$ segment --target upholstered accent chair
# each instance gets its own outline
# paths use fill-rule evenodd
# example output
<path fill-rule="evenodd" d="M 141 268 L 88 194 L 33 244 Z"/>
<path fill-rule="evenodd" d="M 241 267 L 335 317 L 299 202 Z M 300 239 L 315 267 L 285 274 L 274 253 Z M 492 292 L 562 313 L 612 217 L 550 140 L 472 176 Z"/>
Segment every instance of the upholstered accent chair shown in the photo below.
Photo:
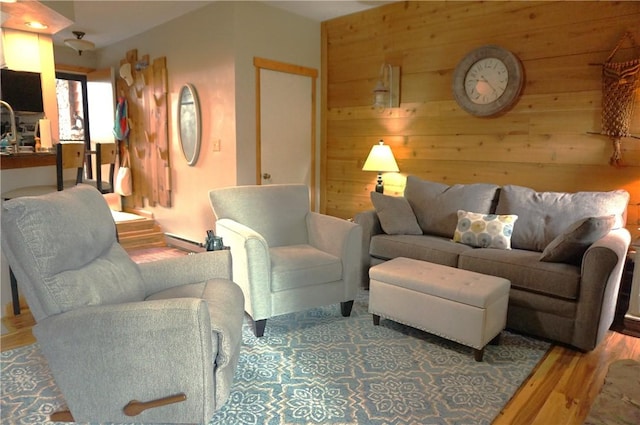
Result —
<path fill-rule="evenodd" d="M 23 197 L 4 202 L 2 206 L 2 247 L 36 322 L 33 332 L 70 410 L 56 412 L 51 417 L 51 421 L 72 420 L 79 422 L 206 423 L 228 399 L 240 351 L 244 301 L 241 289 L 231 281 L 231 259 L 228 251 L 207 252 L 142 264 L 135 264 L 118 242 L 114 220 L 105 200 L 96 188 L 82 184 L 73 188 L 37 197 Z"/>
<path fill-rule="evenodd" d="M 253 318 L 254 330 L 256 337 L 263 336 L 267 319 L 279 315 L 341 302 L 341 314 L 349 317 L 359 286 L 362 230 L 359 225 L 346 220 L 310 211 L 310 198 L 308 186 L 300 184 L 282 184 L 275 185 L 230 187 L 211 190 L 209 196 L 216 220 L 215 225 L 217 234 L 231 250 L 234 280 L 242 289 L 245 296 L 245 311 Z"/>

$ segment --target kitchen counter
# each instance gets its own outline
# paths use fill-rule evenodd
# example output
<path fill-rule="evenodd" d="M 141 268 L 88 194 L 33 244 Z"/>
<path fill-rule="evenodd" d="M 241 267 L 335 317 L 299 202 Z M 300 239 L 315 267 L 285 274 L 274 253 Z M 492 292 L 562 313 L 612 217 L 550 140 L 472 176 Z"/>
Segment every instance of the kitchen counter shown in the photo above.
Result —
<path fill-rule="evenodd" d="M 56 152 L 25 152 L 23 153 L 13 153 L 9 154 L 3 153 L 0 154 L 0 169 L 4 170 L 9 169 L 37 167 L 55 165 L 56 161 Z"/>

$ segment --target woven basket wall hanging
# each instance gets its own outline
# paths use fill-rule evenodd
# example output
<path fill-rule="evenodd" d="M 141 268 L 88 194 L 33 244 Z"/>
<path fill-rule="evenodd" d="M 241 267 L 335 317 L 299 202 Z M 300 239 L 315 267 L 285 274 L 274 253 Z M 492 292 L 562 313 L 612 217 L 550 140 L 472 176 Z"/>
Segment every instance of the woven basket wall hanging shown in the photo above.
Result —
<path fill-rule="evenodd" d="M 621 137 L 632 137 L 629 132 L 634 105 L 635 91 L 640 81 L 640 56 L 638 46 L 630 32 L 626 32 L 620 40 L 607 59 L 602 65 L 602 87 L 603 91 L 602 102 L 602 134 L 609 136 L 613 144 L 614 151 L 610 160 L 611 165 L 619 165 L 622 159 L 621 146 Z M 632 60 L 623 62 L 612 62 L 614 56 L 625 40 L 629 39 L 638 57 Z"/>

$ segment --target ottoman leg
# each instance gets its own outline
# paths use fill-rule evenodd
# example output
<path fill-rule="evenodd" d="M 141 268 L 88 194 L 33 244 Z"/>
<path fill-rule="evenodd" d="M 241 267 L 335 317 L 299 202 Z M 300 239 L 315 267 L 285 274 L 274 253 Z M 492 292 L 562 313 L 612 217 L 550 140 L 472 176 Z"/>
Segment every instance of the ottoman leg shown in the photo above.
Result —
<path fill-rule="evenodd" d="M 481 349 L 474 349 L 474 358 L 476 362 L 481 362 L 483 358 L 484 348 L 484 347 Z"/>
<path fill-rule="evenodd" d="M 374 326 L 378 326 L 380 323 L 380 316 L 375 314 L 372 314 L 373 322 Z"/>

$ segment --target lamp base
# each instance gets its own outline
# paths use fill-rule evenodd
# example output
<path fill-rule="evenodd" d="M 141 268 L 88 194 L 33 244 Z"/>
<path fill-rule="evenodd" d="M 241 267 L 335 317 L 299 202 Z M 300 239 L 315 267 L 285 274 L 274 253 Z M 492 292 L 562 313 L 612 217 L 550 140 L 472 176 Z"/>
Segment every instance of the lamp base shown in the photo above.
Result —
<path fill-rule="evenodd" d="M 376 184 L 375 190 L 377 193 L 381 193 L 381 195 L 384 191 L 384 187 L 383 185 L 382 174 L 380 173 L 378 173 L 377 186 Z"/>

